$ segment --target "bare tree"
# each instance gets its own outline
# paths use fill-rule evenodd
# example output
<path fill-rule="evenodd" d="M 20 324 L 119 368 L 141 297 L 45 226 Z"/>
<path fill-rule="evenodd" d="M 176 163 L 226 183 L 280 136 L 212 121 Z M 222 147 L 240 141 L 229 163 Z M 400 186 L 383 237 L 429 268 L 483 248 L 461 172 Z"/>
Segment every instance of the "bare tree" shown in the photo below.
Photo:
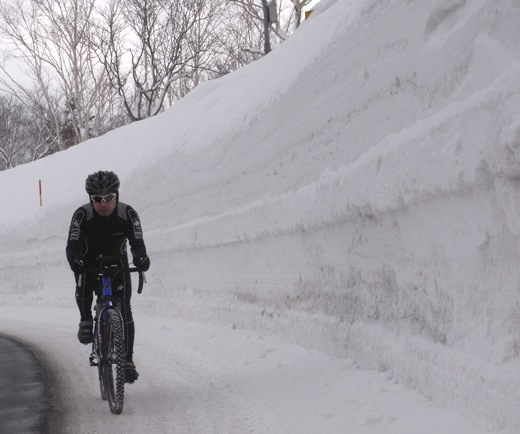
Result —
<path fill-rule="evenodd" d="M 53 138 L 49 133 L 50 128 L 48 126 L 50 121 L 47 117 L 49 111 L 42 109 L 43 105 L 36 102 L 41 99 L 37 91 L 34 91 L 31 100 L 35 105 L 31 107 L 21 103 L 24 111 L 25 126 L 27 131 L 25 142 L 23 146 L 24 152 L 23 161 L 24 163 L 37 160 L 60 150 L 57 146 Z"/>
<path fill-rule="evenodd" d="M 183 97 L 191 90 L 203 81 L 217 77 L 221 75 L 220 71 L 215 61 L 220 55 L 220 42 L 219 35 L 223 26 L 224 16 L 224 5 L 221 0 L 205 0 L 203 5 L 204 11 L 201 15 L 201 19 L 197 21 L 186 39 L 186 48 L 192 55 L 190 62 L 185 69 L 185 73 L 172 83 L 168 95 L 168 105 L 171 105 Z"/>
<path fill-rule="evenodd" d="M 23 159 L 23 150 L 22 146 L 23 140 L 23 120 L 21 114 L 21 107 L 13 104 L 13 98 L 0 97 L 0 161 L 2 169 L 8 169 L 16 166 Z"/>
<path fill-rule="evenodd" d="M 169 90 L 173 82 L 190 75 L 197 66 L 201 52 L 194 51 L 192 44 L 200 30 L 201 23 L 207 21 L 211 10 L 205 6 L 209 0 L 192 0 L 188 2 L 180 0 L 110 0 L 100 11 L 101 19 L 98 24 L 98 37 L 95 42 L 98 53 L 111 83 L 123 100 L 126 111 L 132 121 L 138 120 L 153 116 L 162 110 Z"/>
<path fill-rule="evenodd" d="M 218 47 L 213 58 L 213 64 L 214 76 L 221 76 L 233 71 L 262 57 L 263 55 L 260 23 L 252 18 L 245 9 L 229 3 L 223 12 L 223 18 L 220 24 L 217 35 L 218 43 Z"/>
<path fill-rule="evenodd" d="M 3 0 L 0 6 L 0 29 L 14 45 L 19 59 L 25 66 L 25 70 L 32 80 L 41 98 L 37 101 L 32 100 L 29 105 L 38 105 L 47 112 L 49 132 L 59 149 L 64 149 L 106 131 L 94 131 L 92 121 L 102 109 L 99 105 L 104 87 L 104 69 L 96 63 L 97 59 L 91 48 L 91 22 L 93 17 L 95 0 Z M 26 101 L 31 94 L 21 82 L 4 70 L 9 78 L 1 81 L 16 96 Z M 65 117 L 66 125 L 62 125 Z"/>
<path fill-rule="evenodd" d="M 31 111 L 14 97 L 2 95 L 0 98 L 0 170 L 13 168 L 17 165 L 38 159 L 50 153 L 50 146 L 40 125 L 39 120 L 35 118 L 35 112 Z"/>

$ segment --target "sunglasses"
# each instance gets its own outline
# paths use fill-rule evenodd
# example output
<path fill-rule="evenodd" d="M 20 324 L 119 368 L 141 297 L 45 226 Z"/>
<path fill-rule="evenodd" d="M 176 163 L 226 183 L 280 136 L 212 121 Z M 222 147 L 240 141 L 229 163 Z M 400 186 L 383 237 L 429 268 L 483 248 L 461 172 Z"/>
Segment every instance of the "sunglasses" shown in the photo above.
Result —
<path fill-rule="evenodd" d="M 116 193 L 108 193 L 110 194 L 102 195 L 92 195 L 90 196 L 91 200 L 97 203 L 105 202 L 109 202 L 113 201 L 116 197 Z"/>

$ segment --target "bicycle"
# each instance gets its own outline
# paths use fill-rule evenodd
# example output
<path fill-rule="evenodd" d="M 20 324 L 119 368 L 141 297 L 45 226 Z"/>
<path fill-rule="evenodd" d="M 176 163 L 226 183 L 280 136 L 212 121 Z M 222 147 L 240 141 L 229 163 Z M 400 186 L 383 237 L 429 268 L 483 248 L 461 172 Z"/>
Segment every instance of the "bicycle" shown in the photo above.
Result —
<path fill-rule="evenodd" d="M 142 292 L 144 281 L 144 273 L 137 268 L 123 267 L 116 265 L 105 265 L 106 262 L 110 262 L 110 258 L 99 256 L 99 268 L 92 270 L 97 274 L 100 287 L 97 296 L 95 309 L 96 313 L 93 332 L 92 351 L 89 357 L 90 366 L 97 367 L 101 394 L 101 398 L 108 401 L 110 410 L 114 414 L 119 414 L 123 411 L 124 399 L 125 371 L 126 356 L 123 320 L 118 301 L 112 294 L 112 278 L 119 273 L 126 271 L 139 273 L 138 294 Z"/>

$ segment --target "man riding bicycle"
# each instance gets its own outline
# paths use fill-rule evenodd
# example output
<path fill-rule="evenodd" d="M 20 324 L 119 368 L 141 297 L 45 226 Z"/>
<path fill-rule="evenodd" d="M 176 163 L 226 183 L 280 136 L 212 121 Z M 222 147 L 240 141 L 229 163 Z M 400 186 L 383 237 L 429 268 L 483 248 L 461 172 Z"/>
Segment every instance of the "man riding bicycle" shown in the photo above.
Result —
<path fill-rule="evenodd" d="M 128 269 L 127 239 L 130 245 L 134 266 L 142 271 L 148 271 L 151 262 L 147 255 L 139 216 L 132 207 L 119 201 L 119 190 L 120 182 L 118 176 L 113 171 L 98 171 L 88 176 L 85 183 L 85 188 L 90 200 L 74 212 L 70 226 L 66 249 L 67 260 L 74 274 L 76 283 L 76 300 L 80 313 L 80 320 L 78 338 L 81 343 L 88 344 L 92 342 L 92 331 L 93 323 L 92 306 L 94 295 L 99 289 L 96 273 L 91 271 L 96 268 L 96 259 L 101 255 L 112 258 L 114 264 Z M 135 328 L 131 308 L 131 284 L 130 273 L 126 271 L 115 276 L 113 282 L 113 287 L 121 302 L 121 311 L 123 319 L 126 350 L 125 381 L 132 384 L 139 376 L 133 361 L 133 352 L 135 333 Z"/>

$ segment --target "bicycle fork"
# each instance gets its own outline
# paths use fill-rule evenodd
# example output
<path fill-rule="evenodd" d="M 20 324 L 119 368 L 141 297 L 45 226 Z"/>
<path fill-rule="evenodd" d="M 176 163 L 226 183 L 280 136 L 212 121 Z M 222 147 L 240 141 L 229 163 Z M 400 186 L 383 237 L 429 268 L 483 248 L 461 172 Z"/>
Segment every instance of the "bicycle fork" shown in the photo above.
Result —
<path fill-rule="evenodd" d="M 96 313 L 94 329 L 94 338 L 92 344 L 92 351 L 89 357 L 89 362 L 91 367 L 95 367 L 99 366 L 100 362 L 99 357 L 99 348 L 100 342 L 97 341 L 100 339 L 100 334 L 97 332 L 100 327 L 100 323 L 99 318 L 100 310 L 96 304 Z"/>

